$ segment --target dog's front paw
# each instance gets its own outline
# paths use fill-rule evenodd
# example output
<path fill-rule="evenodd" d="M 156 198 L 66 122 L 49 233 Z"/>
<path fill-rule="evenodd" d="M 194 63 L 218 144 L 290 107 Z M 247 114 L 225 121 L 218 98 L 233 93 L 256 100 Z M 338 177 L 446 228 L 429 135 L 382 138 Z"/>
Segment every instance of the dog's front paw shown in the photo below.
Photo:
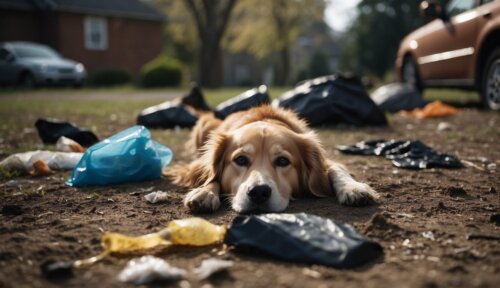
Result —
<path fill-rule="evenodd" d="M 220 206 L 220 200 L 218 194 L 211 191 L 205 187 L 201 187 L 191 191 L 185 196 L 184 201 L 184 205 L 188 208 L 193 212 L 198 213 L 204 213 L 216 211 Z"/>
<path fill-rule="evenodd" d="M 367 184 L 355 181 L 350 181 L 342 186 L 337 193 L 337 197 L 340 204 L 344 205 L 357 206 L 361 206 L 373 204 L 379 198 L 379 194 L 372 188 Z"/>

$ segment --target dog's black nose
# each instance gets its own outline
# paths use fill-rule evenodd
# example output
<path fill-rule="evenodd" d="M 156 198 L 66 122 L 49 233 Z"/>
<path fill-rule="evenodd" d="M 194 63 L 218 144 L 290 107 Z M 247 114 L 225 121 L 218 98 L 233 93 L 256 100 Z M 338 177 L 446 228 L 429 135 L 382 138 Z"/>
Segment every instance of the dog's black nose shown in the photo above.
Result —
<path fill-rule="evenodd" d="M 272 189 L 267 185 L 257 185 L 250 189 L 247 193 L 251 201 L 256 204 L 260 204 L 263 203 L 268 200 L 271 195 Z"/>

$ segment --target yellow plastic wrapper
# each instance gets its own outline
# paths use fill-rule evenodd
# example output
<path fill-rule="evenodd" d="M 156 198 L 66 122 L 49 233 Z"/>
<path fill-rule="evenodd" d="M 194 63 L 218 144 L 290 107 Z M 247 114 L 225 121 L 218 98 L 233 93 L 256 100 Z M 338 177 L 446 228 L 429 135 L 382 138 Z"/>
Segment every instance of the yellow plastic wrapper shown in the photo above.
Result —
<path fill-rule="evenodd" d="M 219 226 L 213 224 L 208 221 L 201 218 L 187 218 L 189 219 L 176 220 L 169 222 L 166 229 L 170 232 L 170 241 L 174 244 L 182 245 L 203 246 L 214 244 L 223 241 L 226 233 L 226 225 Z"/>
<path fill-rule="evenodd" d="M 185 219 L 171 221 L 167 224 L 167 228 L 163 229 L 158 232 L 135 237 L 116 233 L 107 232 L 102 236 L 101 243 L 104 249 L 104 252 L 96 256 L 86 259 L 75 261 L 74 266 L 79 266 L 91 264 L 101 260 L 111 253 L 120 253 L 153 248 L 159 246 L 180 245 L 203 246 L 219 243 L 224 239 L 226 232 L 226 225 L 219 226 L 213 224 L 208 221 L 201 218 L 194 217 Z"/>

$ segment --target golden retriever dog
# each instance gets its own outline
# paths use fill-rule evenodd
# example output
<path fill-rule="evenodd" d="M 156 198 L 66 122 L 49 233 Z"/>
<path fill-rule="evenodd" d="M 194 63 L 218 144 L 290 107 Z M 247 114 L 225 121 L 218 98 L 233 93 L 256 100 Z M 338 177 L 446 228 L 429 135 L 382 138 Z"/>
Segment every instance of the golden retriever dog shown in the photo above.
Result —
<path fill-rule="evenodd" d="M 369 185 L 356 181 L 342 165 L 326 158 L 325 153 L 316 134 L 293 111 L 267 106 L 261 106 L 242 112 L 231 114 L 223 122 L 210 114 L 203 114 L 193 129 L 190 142 L 197 154 L 197 159 L 186 165 L 178 165 L 165 170 L 164 174 L 176 184 L 193 189 L 184 197 L 184 205 L 194 212 L 215 212 L 221 205 L 220 196 L 227 196 L 233 209 L 241 213 L 257 210 L 272 212 L 279 212 L 285 210 L 292 199 L 310 195 L 320 197 L 335 196 L 342 205 L 364 205 L 375 201 L 379 196 Z"/>

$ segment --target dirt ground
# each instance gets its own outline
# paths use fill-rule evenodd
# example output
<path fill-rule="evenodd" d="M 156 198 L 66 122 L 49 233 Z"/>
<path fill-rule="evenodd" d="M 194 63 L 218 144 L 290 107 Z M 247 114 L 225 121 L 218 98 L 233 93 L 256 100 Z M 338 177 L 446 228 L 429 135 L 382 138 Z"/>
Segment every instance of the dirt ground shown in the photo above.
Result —
<path fill-rule="evenodd" d="M 184 247 L 144 252 L 164 258 L 172 265 L 187 269 L 197 267 L 203 259 L 212 257 L 233 260 L 236 264 L 226 272 L 200 282 L 193 278 L 157 286 L 190 287 L 497 287 L 500 282 L 500 113 L 482 111 L 472 108 L 457 116 L 441 119 L 419 120 L 392 115 L 388 128 L 363 128 L 341 127 L 318 129 L 329 155 L 349 167 L 356 177 L 371 184 L 382 196 L 377 205 L 366 207 L 342 207 L 332 199 L 297 199 L 285 212 L 306 212 L 352 224 L 360 233 L 380 243 L 384 249 L 384 258 L 356 269 L 344 270 L 315 265 L 293 264 L 274 260 L 256 253 L 241 253 L 232 248 L 219 245 L 203 248 Z M 114 255 L 95 265 L 75 270 L 72 278 L 58 282 L 50 282 L 41 275 L 40 264 L 48 259 L 71 260 L 89 257 L 101 252 L 99 241 L 102 231 L 112 231 L 135 235 L 156 231 L 170 220 L 193 216 L 182 204 L 182 195 L 187 191 L 161 180 L 103 187 L 73 188 L 64 186 L 70 172 L 59 172 L 49 177 L 37 178 L 22 176 L 0 180 L 0 203 L 2 211 L 0 218 L 0 287 L 127 287 L 117 280 L 117 276 L 128 260 L 140 254 Z M 335 145 L 380 138 L 419 139 L 436 150 L 451 153 L 466 162 L 464 168 L 455 170 L 435 169 L 416 171 L 397 169 L 387 160 L 373 156 L 341 156 L 335 149 Z M 148 189 L 170 191 L 174 197 L 168 204 L 147 204 L 143 197 Z M 237 214 L 226 207 L 214 214 L 199 215 L 217 224 L 230 223 Z M 188 160 L 187 154 L 181 152 L 188 135 L 188 131 L 180 131 L 178 144 L 165 143 L 173 149 L 176 161 Z M 436 131 L 440 122 L 450 123 L 448 130 Z M 116 127 L 116 131 L 132 124 L 132 120 Z M 35 134 L 26 141 L 39 141 Z M 5 136 L 3 142 L 8 144 L 12 140 Z"/>

